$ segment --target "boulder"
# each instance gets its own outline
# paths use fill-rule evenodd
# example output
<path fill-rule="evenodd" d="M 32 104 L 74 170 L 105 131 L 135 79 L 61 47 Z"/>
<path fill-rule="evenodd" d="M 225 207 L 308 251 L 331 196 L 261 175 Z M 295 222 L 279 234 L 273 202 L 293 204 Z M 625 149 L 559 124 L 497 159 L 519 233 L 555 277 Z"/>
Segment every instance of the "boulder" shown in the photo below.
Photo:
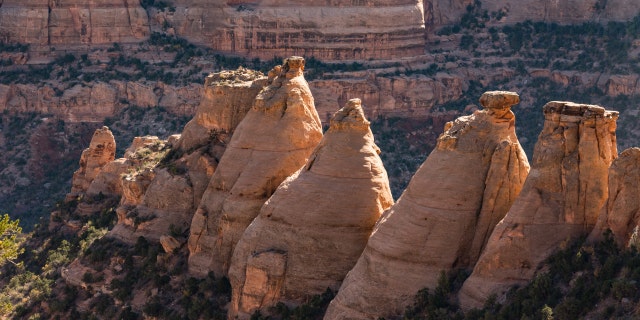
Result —
<path fill-rule="evenodd" d="M 598 106 L 554 101 L 546 104 L 543 109 L 545 119 L 544 126 L 534 150 L 532 169 L 519 196 L 505 217 L 495 228 L 472 274 L 463 285 L 459 298 L 464 309 L 481 307 L 489 296 L 496 294 L 498 298 L 512 286 L 529 282 L 542 262 L 557 250 L 566 246 L 580 237 L 588 235 L 595 225 L 600 211 L 608 196 L 608 168 L 617 155 L 615 131 L 618 113 Z"/>
<path fill-rule="evenodd" d="M 249 226 L 236 246 L 229 271 L 229 277 L 234 291 L 229 316 L 248 320 L 257 309 L 264 315 L 278 302 L 284 302 L 289 306 L 302 304 L 306 297 L 322 293 L 328 288 L 336 291 L 349 270 L 355 265 L 375 224 L 382 212 L 393 204 L 386 171 L 379 156 L 380 151 L 374 142 L 374 138 L 362 109 L 360 99 L 353 99 L 333 115 L 328 131 L 304 167 L 281 184 L 273 195 L 262 208 L 259 215 Z"/>
<path fill-rule="evenodd" d="M 473 266 L 494 227 L 506 213 L 518 194 L 529 170 L 528 162 L 515 134 L 515 117 L 510 107 L 520 101 L 516 93 L 496 91 L 485 93 L 479 101 L 485 108 L 446 124 L 445 131 L 438 139 L 437 147 L 418 170 L 397 203 L 383 215 L 374 230 L 362 255 L 353 269 L 349 272 L 336 297 L 329 306 L 325 319 L 367 319 L 399 316 L 413 300 L 418 291 L 426 287 L 432 289 L 436 287 L 441 273 L 454 269 Z"/>
<path fill-rule="evenodd" d="M 285 59 L 283 66 L 274 68 L 270 73 L 269 85 L 258 94 L 252 108 L 237 127 L 204 194 L 191 223 L 189 242 L 189 270 L 193 275 L 204 276 L 210 271 L 214 271 L 216 275 L 226 275 L 233 250 L 245 229 L 258 214 L 262 205 L 275 191 L 282 181 L 303 166 L 322 137 L 322 128 L 309 87 L 303 76 L 305 60 L 299 56 Z"/>

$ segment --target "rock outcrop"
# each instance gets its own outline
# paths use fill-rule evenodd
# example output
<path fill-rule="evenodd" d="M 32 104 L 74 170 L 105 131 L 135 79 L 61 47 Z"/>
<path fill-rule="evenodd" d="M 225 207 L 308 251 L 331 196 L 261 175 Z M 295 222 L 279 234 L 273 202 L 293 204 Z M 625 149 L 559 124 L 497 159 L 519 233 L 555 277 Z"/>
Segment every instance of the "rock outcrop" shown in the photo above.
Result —
<path fill-rule="evenodd" d="M 234 71 L 224 71 L 209 75 L 205 81 L 204 95 L 195 116 L 185 127 L 181 135 L 177 137 L 163 163 L 154 168 L 137 172 L 123 177 L 122 183 L 125 195 L 117 211 L 119 222 L 110 235 L 126 242 L 134 243 L 140 235 L 151 241 L 160 241 L 169 252 L 185 243 L 186 239 L 183 234 L 189 227 L 195 210 L 198 206 L 230 138 L 237 125 L 245 116 L 259 92 L 266 84 L 267 78 L 258 72 L 241 68 Z M 138 144 L 142 143 L 141 138 L 135 138 L 131 148 L 125 154 L 136 152 Z"/>
<path fill-rule="evenodd" d="M 244 1 L 192 1 L 180 0 L 174 2 L 176 9 L 173 13 L 160 13 L 155 17 L 156 23 L 172 25 L 176 33 L 194 42 L 208 46 L 218 51 L 234 53 L 268 60 L 280 56 L 296 55 L 316 58 L 322 60 L 347 60 L 396 59 L 424 54 L 424 25 L 422 0 L 387 0 L 381 1 L 359 0 L 292 1 L 288 0 Z"/>
<path fill-rule="evenodd" d="M 393 204 L 386 171 L 378 155 L 380 151 L 374 142 L 374 138 L 363 112 L 360 99 L 353 99 L 333 115 L 328 131 L 304 167 L 281 184 L 273 195 L 262 208 L 259 215 L 246 230 L 235 248 L 229 272 L 233 295 L 229 316 L 247 319 L 259 308 L 262 314 L 268 314 L 268 308 L 281 301 L 289 305 L 301 304 L 306 297 L 324 292 L 328 287 L 336 292 L 347 273 L 354 265 L 366 245 L 369 236 L 382 212 Z"/>
<path fill-rule="evenodd" d="M 395 205 L 384 214 L 376 226 L 361 257 L 356 265 L 349 273 L 336 297 L 329 306 L 325 319 L 367 319 L 399 315 L 412 300 L 417 292 L 424 287 L 435 288 L 441 272 L 446 272 L 454 268 L 473 266 L 493 228 L 508 210 L 518 194 L 526 178 L 529 168 L 528 162 L 515 134 L 515 116 L 509 108 L 520 101 L 518 95 L 513 92 L 486 92 L 479 100 L 485 109 L 446 124 L 446 131 L 439 137 L 437 146 L 413 177 L 408 187 Z"/>
<path fill-rule="evenodd" d="M 512 285 L 523 284 L 532 279 L 539 265 L 555 251 L 582 236 L 588 235 L 595 225 L 600 211 L 608 196 L 608 168 L 617 155 L 615 131 L 618 113 L 597 106 L 554 101 L 546 104 L 543 109 L 545 118 L 544 126 L 534 150 L 532 169 L 519 196 L 505 217 L 495 228 L 471 276 L 466 280 L 459 297 L 463 308 L 481 307 L 490 295 L 495 294 L 499 297 Z"/>
<path fill-rule="evenodd" d="M 596 225 L 588 239 L 591 242 L 602 241 L 604 232 L 611 230 L 614 239 L 621 248 L 626 248 L 634 232 L 634 228 L 640 225 L 640 148 L 631 148 L 622 152 L 617 159 L 614 160 L 609 170 L 608 191 L 608 198 L 606 203 L 601 212 Z"/>
<path fill-rule="evenodd" d="M 0 31 L 5 41 L 36 45 L 64 45 L 109 44 L 116 42 L 139 42 L 146 38 L 150 33 L 148 17 L 139 0 L 100 0 L 94 1 L 60 0 L 55 1 L 43 0 L 3 0 L 0 4 Z"/>
<path fill-rule="evenodd" d="M 212 271 L 217 275 L 225 275 L 228 269 L 233 249 L 246 228 L 258 214 L 262 205 L 275 191 L 282 181 L 303 166 L 322 137 L 322 128 L 309 87 L 303 76 L 304 58 L 292 57 L 285 60 L 283 66 L 274 68 L 270 73 L 270 84 L 259 93 L 252 108 L 238 126 L 210 182 L 191 223 L 189 242 L 189 270 L 191 274 L 203 276 Z"/>
<path fill-rule="evenodd" d="M 66 197 L 67 201 L 73 199 L 80 195 L 86 193 L 93 181 L 107 164 L 115 160 L 116 143 L 113 135 L 109 128 L 105 126 L 96 130 L 93 135 L 89 147 L 83 151 L 79 162 L 80 167 L 73 175 L 71 192 Z"/>

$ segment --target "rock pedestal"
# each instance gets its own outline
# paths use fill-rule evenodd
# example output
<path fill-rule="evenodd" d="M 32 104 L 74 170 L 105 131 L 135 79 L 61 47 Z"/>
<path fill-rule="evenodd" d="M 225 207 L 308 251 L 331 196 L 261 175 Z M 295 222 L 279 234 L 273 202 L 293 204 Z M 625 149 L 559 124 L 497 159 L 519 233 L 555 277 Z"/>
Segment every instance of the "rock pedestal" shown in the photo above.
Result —
<path fill-rule="evenodd" d="M 423 288 L 435 288 L 440 274 L 455 268 L 473 266 L 495 224 L 503 217 L 518 194 L 529 170 L 528 162 L 515 134 L 515 116 L 509 108 L 520 101 L 518 95 L 510 92 L 486 92 L 480 100 L 485 109 L 446 124 L 445 131 L 439 138 L 437 146 L 413 177 L 408 187 L 395 205 L 384 214 L 376 226 L 361 257 L 346 278 L 336 297 L 329 306 L 325 319 L 368 319 L 397 316 L 412 302 L 416 293 Z"/>
<path fill-rule="evenodd" d="M 265 201 L 269 198 L 284 179 L 302 167 L 322 137 L 321 122 L 315 109 L 313 99 L 307 83 L 303 76 L 304 59 L 300 57 L 292 57 L 285 60 L 283 66 L 274 68 L 270 73 L 270 84 L 259 93 L 252 108 L 238 126 L 205 192 L 191 223 L 189 242 L 189 270 L 193 275 L 204 276 L 211 270 L 217 275 L 226 275 L 234 247 L 246 228 L 257 215 Z"/>
<path fill-rule="evenodd" d="M 534 150 L 532 169 L 519 196 L 505 217 L 496 227 L 471 275 L 464 284 L 459 296 L 462 307 L 467 309 L 482 306 L 488 297 L 493 294 L 501 295 L 513 285 L 526 283 L 532 279 L 539 265 L 554 252 L 578 238 L 587 235 L 593 228 L 608 194 L 607 178 L 609 166 L 617 155 L 615 131 L 618 114 L 598 106 L 553 101 L 544 106 L 545 123 Z"/>
<path fill-rule="evenodd" d="M 379 156 L 379 151 L 358 99 L 353 99 L 333 115 L 329 129 L 303 169 L 284 181 L 261 210 L 259 215 L 247 229 L 235 249 L 229 273 L 233 294 L 229 317 L 248 319 L 259 308 L 264 316 L 270 307 L 281 301 L 289 305 L 300 305 L 306 297 L 322 293 L 328 288 L 337 290 L 347 273 L 356 263 L 378 218 L 393 202 L 386 171 Z"/>

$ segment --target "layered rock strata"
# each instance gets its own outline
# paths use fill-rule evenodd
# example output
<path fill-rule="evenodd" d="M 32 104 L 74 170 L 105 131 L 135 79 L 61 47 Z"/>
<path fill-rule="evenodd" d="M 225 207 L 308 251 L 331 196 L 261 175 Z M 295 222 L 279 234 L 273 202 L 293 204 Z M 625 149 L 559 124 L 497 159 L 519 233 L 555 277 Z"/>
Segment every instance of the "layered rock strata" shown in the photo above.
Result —
<path fill-rule="evenodd" d="M 116 42 L 140 42 L 150 34 L 148 15 L 138 0 L 99 0 L 95 1 L 59 0 L 55 1 L 43 0 L 3 0 L 0 4 L 0 32 L 6 41 L 37 45 L 63 45 L 108 44 Z"/>
<path fill-rule="evenodd" d="M 283 65 L 272 70 L 269 78 L 270 84 L 258 94 L 252 108 L 238 126 L 210 182 L 191 223 L 189 241 L 189 270 L 192 274 L 202 276 L 212 271 L 217 275 L 225 275 L 228 269 L 233 248 L 246 228 L 258 214 L 261 206 L 275 191 L 282 181 L 303 166 L 322 137 L 322 128 L 309 87 L 303 76 L 304 59 L 300 57 L 292 57 L 285 60 Z"/>
<path fill-rule="evenodd" d="M 207 45 L 218 51 L 229 52 L 268 60 L 278 56 L 296 55 L 316 58 L 322 60 L 347 60 L 392 59 L 415 56 L 424 54 L 424 25 L 422 0 L 371 1 L 367 0 L 284 1 L 280 0 L 254 1 L 219 1 L 215 2 L 175 0 L 176 12 L 169 14 L 163 13 L 155 18 L 160 23 L 166 21 L 174 28 L 176 33 L 196 43 Z"/>
<path fill-rule="evenodd" d="M 246 230 L 235 248 L 229 272 L 233 293 L 230 316 L 247 319 L 259 308 L 262 314 L 268 314 L 268 308 L 282 300 L 288 305 L 302 304 L 306 297 L 324 292 L 328 288 L 337 289 L 349 270 L 353 267 L 365 246 L 374 225 L 383 211 L 392 205 L 393 201 L 386 172 L 379 156 L 380 151 L 374 142 L 374 138 L 363 112 L 360 99 L 353 99 L 333 115 L 328 131 L 310 158 L 305 167 L 284 181 L 262 208 L 259 215 Z"/>
<path fill-rule="evenodd" d="M 66 197 L 67 201 L 73 199 L 80 195 L 82 195 L 88 191 L 93 181 L 107 164 L 115 160 L 116 143 L 113 135 L 109 128 L 105 126 L 96 130 L 93 135 L 89 147 L 83 151 L 79 162 L 80 168 L 73 174 L 71 191 Z"/>
<path fill-rule="evenodd" d="M 609 170 L 608 191 L 609 193 L 607 201 L 601 212 L 596 225 L 589 237 L 589 242 L 594 242 L 602 240 L 606 231 L 610 230 L 616 243 L 622 248 L 627 247 L 636 227 L 640 224 L 640 148 L 631 148 L 622 152 L 619 156 L 612 164 Z"/>
<path fill-rule="evenodd" d="M 460 292 L 460 303 L 465 308 L 481 307 L 491 294 L 502 295 L 510 286 L 526 283 L 532 279 L 539 265 L 556 250 L 589 233 L 594 227 L 600 211 L 608 196 L 608 168 L 617 155 L 615 130 L 618 113 L 597 106 L 553 101 L 544 106 L 545 123 L 534 150 L 532 169 L 519 196 L 503 220 L 496 226 L 472 274 L 466 281 Z"/>
<path fill-rule="evenodd" d="M 446 124 L 446 131 L 439 137 L 437 146 L 413 177 L 408 187 L 395 205 L 384 214 L 376 226 L 362 255 L 353 269 L 349 272 L 336 297 L 329 306 L 325 319 L 367 319 L 400 315 L 419 290 L 425 287 L 435 288 L 440 274 L 453 268 L 473 266 L 495 224 L 504 216 L 520 191 L 529 170 L 528 162 L 515 134 L 515 116 L 509 108 L 520 101 L 518 95 L 510 92 L 487 92 L 479 99 L 484 109 Z"/>

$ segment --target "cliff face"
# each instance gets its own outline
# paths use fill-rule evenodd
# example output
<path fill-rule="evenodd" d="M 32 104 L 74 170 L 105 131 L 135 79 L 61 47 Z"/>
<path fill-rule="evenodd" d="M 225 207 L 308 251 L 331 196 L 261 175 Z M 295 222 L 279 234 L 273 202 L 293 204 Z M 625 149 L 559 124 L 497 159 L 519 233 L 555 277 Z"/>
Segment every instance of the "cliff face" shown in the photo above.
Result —
<path fill-rule="evenodd" d="M 116 42 L 137 42 L 146 38 L 150 31 L 147 13 L 140 4 L 139 0 L 100 0 L 96 1 L 60 0 L 56 1 L 42 0 L 4 0 L 0 6 L 0 32 L 7 41 L 38 45 L 64 45 L 109 44 Z"/>
<path fill-rule="evenodd" d="M 302 167 L 322 136 L 322 129 L 307 82 L 303 77 L 304 59 L 299 57 L 293 57 L 285 60 L 284 64 L 273 69 L 269 74 L 269 85 L 258 94 L 252 108 L 238 126 L 207 188 L 192 220 L 189 239 L 189 271 L 194 274 L 204 276 L 211 270 L 217 275 L 223 275 L 227 273 L 233 249 L 246 228 L 258 214 L 261 206 L 273 193 L 283 180 Z"/>
<path fill-rule="evenodd" d="M 182 0 L 175 2 L 176 12 L 169 14 L 164 13 L 156 19 L 170 21 L 178 34 L 196 43 L 204 44 L 216 50 L 267 59 L 279 56 L 297 55 L 325 60 L 348 60 L 393 59 L 424 54 L 424 26 L 422 2 L 417 0 L 374 1 L 368 0 L 353 1 L 349 0 L 296 1 L 286 0 L 234 1 L 218 1 L 214 3 Z"/>
<path fill-rule="evenodd" d="M 550 102 L 544 106 L 545 123 L 535 148 L 532 169 L 519 196 L 505 217 L 495 228 L 472 274 L 466 281 L 460 293 L 460 302 L 464 308 L 481 307 L 491 294 L 501 295 L 512 285 L 523 284 L 532 279 L 540 263 L 565 244 L 588 234 L 593 229 L 601 209 L 608 196 L 608 168 L 617 156 L 615 132 L 618 113 L 605 110 L 598 106 L 577 104 L 566 102 Z"/>
<path fill-rule="evenodd" d="M 229 272 L 233 293 L 230 316 L 248 319 L 257 309 L 267 315 L 269 308 L 282 301 L 290 305 L 302 305 L 306 296 L 320 294 L 329 288 L 335 291 L 359 257 L 376 222 L 383 211 L 393 204 L 386 171 L 378 155 L 379 151 L 358 99 L 352 99 L 332 117 L 330 128 L 310 158 L 305 167 L 284 181 L 263 207 L 260 213 L 243 234 L 235 249 Z"/>
<path fill-rule="evenodd" d="M 502 218 L 519 193 L 529 168 L 526 157 L 515 135 L 515 116 L 509 108 L 520 101 L 516 94 L 507 92 L 486 92 L 480 100 L 485 109 L 447 124 L 444 133 L 439 137 L 437 146 L 417 172 L 398 202 L 381 217 L 368 242 L 366 248 L 355 267 L 349 272 L 338 294 L 329 307 L 325 319 L 365 319 L 400 315 L 417 292 L 424 287 L 435 288 L 441 271 L 447 272 L 453 268 L 473 266 L 495 224 Z"/>

